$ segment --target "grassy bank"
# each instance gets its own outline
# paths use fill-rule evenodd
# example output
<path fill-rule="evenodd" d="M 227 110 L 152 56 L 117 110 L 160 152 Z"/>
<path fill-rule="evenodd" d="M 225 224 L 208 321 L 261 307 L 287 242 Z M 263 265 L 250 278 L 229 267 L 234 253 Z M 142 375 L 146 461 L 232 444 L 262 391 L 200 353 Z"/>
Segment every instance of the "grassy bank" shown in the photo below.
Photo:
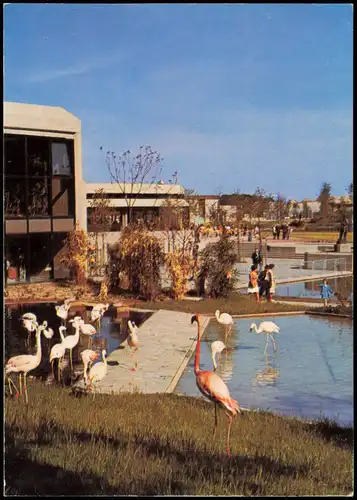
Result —
<path fill-rule="evenodd" d="M 165 296 L 160 300 L 154 302 L 141 300 L 128 293 L 113 294 L 109 292 L 107 301 L 111 303 L 121 302 L 125 305 L 140 307 L 153 310 L 162 309 L 166 309 L 185 312 L 214 314 L 217 309 L 232 314 L 252 314 L 270 312 L 284 312 L 302 310 L 307 310 L 304 305 L 296 305 L 261 302 L 260 304 L 256 304 L 254 299 L 237 293 L 232 293 L 230 297 L 226 299 L 206 299 L 201 301 L 185 300 L 171 300 Z M 99 286 L 88 284 L 85 289 L 70 283 L 45 283 L 43 284 L 35 284 L 10 286 L 7 289 L 6 301 L 12 302 L 20 302 L 25 303 L 32 300 L 45 301 L 49 301 L 54 300 L 60 302 L 69 297 L 73 297 L 85 302 L 99 302 L 98 295 Z"/>
<path fill-rule="evenodd" d="M 213 315 L 217 309 L 221 312 L 237 315 L 244 314 L 256 314 L 280 312 L 299 311 L 303 311 L 307 310 L 305 305 L 284 304 L 272 302 L 267 302 L 264 300 L 257 304 L 254 299 L 234 292 L 230 297 L 217 299 L 207 299 L 199 301 L 189 300 L 169 300 L 158 302 L 146 302 L 142 305 L 147 309 L 155 310 L 162 309 L 192 313 L 211 314 Z"/>
<path fill-rule="evenodd" d="M 213 405 L 199 399 L 169 395 L 124 394 L 119 396 L 97 395 L 94 401 L 89 397 L 76 398 L 60 388 L 46 387 L 39 382 L 31 381 L 29 407 L 7 397 L 5 407 L 6 441 L 5 474 L 7 495 L 239 495 L 285 496 L 300 495 L 342 495 L 352 491 L 352 430 L 339 428 L 325 422 L 311 425 L 298 420 L 279 417 L 263 412 L 246 412 L 235 419 L 231 434 L 231 458 L 225 455 L 226 416 L 220 411 L 218 417 L 218 428 L 216 440 L 212 440 L 214 413 Z"/>

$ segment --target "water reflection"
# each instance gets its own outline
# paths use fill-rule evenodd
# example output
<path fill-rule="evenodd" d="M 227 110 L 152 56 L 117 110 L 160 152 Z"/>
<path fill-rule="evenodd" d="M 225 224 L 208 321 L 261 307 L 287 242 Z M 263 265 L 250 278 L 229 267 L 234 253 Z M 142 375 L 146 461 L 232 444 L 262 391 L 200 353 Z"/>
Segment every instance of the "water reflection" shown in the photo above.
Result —
<path fill-rule="evenodd" d="M 353 422 L 353 381 L 352 358 L 353 346 L 352 323 L 349 319 L 338 318 L 330 319 L 306 315 L 297 316 L 281 316 L 268 318 L 280 327 L 276 353 L 270 350 L 264 355 L 264 336 L 249 333 L 249 325 L 255 321 L 260 322 L 263 318 L 237 319 L 232 333 L 225 342 L 226 348 L 218 361 L 217 374 L 221 376 L 227 385 L 233 398 L 238 400 L 242 407 L 257 409 L 269 409 L 285 415 L 297 415 L 309 418 L 319 418 L 322 414 L 329 418 L 334 418 L 347 425 Z M 225 341 L 224 332 L 213 318 L 205 330 L 206 341 L 201 345 L 201 354 L 200 369 L 205 370 L 212 370 L 211 343 L 216 340 Z M 193 368 L 193 355 L 174 392 L 201 397 L 195 383 Z M 331 404 L 331 394 L 333 394 L 333 404 Z"/>
<path fill-rule="evenodd" d="M 59 331 L 61 324 L 61 319 L 57 316 L 54 303 L 47 303 L 43 304 L 5 305 L 5 359 L 21 354 L 35 354 L 36 349 L 35 336 L 31 334 L 29 347 L 26 345 L 27 331 L 24 327 L 20 317 L 29 311 L 35 314 L 40 325 L 45 319 L 54 332 L 53 338 L 47 340 L 41 335 L 42 357 L 41 362 L 38 368 L 30 372 L 30 376 L 35 376 L 52 381 L 52 372 L 49 357 L 52 346 L 61 342 Z M 100 354 L 99 361 L 101 360 L 101 353 L 104 348 L 108 355 L 114 350 L 119 348 L 128 336 L 128 318 L 139 326 L 152 314 L 117 309 L 112 306 L 103 316 L 100 326 L 97 330 L 97 334 L 92 336 L 80 334 L 79 341 L 72 351 L 74 373 L 71 379 L 75 378 L 83 374 L 83 365 L 79 354 L 85 349 L 90 348 Z M 91 307 L 81 306 L 75 306 L 70 309 L 66 323 L 66 329 L 65 336 L 74 335 L 75 329 L 69 321 L 78 315 L 87 323 L 92 324 L 90 320 Z M 69 351 L 67 350 L 61 366 L 65 380 L 70 376 Z M 92 345 L 89 344 L 92 339 Z"/>
<path fill-rule="evenodd" d="M 262 385 L 276 385 L 276 381 L 280 376 L 280 372 L 277 367 L 276 360 L 276 355 L 272 356 L 265 355 L 266 363 L 266 367 L 262 370 L 256 372 L 255 378 L 256 382 Z"/>

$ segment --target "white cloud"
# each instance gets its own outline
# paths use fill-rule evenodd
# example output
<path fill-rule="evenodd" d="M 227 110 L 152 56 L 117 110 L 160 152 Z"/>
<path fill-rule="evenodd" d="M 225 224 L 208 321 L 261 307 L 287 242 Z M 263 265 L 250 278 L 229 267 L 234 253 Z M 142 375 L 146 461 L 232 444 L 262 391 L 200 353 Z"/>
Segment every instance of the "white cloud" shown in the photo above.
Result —
<path fill-rule="evenodd" d="M 96 58 L 88 62 L 83 62 L 66 68 L 60 69 L 56 68 L 35 72 L 24 78 L 29 83 L 42 83 L 61 78 L 64 78 L 72 76 L 80 75 L 110 66 L 112 64 L 120 62 L 126 58 L 126 54 L 118 53 L 113 54 Z"/>

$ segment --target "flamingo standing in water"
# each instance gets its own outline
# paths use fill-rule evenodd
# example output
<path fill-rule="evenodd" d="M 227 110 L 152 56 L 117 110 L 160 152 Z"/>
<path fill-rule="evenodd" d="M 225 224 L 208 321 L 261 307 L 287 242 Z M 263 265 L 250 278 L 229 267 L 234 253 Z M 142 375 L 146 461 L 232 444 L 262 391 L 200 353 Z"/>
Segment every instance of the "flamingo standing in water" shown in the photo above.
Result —
<path fill-rule="evenodd" d="M 27 344 L 28 348 L 29 346 L 31 333 L 35 331 L 36 330 L 37 318 L 35 314 L 31 313 L 24 313 L 21 318 L 23 323 L 24 328 L 28 331 Z"/>
<path fill-rule="evenodd" d="M 263 321 L 263 323 L 262 321 L 257 329 L 256 323 L 252 323 L 250 326 L 250 331 L 255 330 L 257 334 L 258 333 L 262 333 L 267 335 L 266 344 L 266 346 L 264 352 L 265 353 L 268 345 L 269 337 L 270 337 L 273 343 L 274 349 L 275 352 L 276 350 L 276 346 L 275 341 L 273 337 L 273 333 L 279 333 L 280 329 L 274 322 L 270 321 Z"/>
<path fill-rule="evenodd" d="M 62 327 L 67 319 L 68 315 L 68 313 L 70 308 L 70 304 L 66 303 L 64 303 L 64 304 L 60 306 L 58 305 L 55 306 L 57 316 L 61 318 L 61 319 Z"/>
<path fill-rule="evenodd" d="M 233 319 L 231 315 L 227 313 L 221 313 L 221 315 L 219 310 L 216 310 L 215 314 L 217 321 L 221 324 L 225 325 L 225 333 L 227 334 L 232 328 L 233 323 Z"/>
<path fill-rule="evenodd" d="M 79 340 L 80 321 L 82 321 L 80 317 L 77 316 L 73 319 L 68 321 L 72 323 L 73 323 L 73 327 L 75 328 L 75 334 L 73 335 L 69 335 L 62 339 L 62 342 L 66 348 L 70 350 L 70 362 L 71 370 L 73 373 L 72 354 L 72 349 L 78 344 Z"/>
<path fill-rule="evenodd" d="M 88 341 L 89 344 L 88 345 L 92 346 L 92 336 L 96 334 L 98 332 L 97 331 L 93 326 L 89 324 L 85 324 L 83 319 L 79 320 L 81 334 L 82 333 L 86 335 L 89 336 Z"/>
<path fill-rule="evenodd" d="M 22 391 L 21 382 L 21 378 L 22 372 L 24 375 L 24 385 L 25 399 L 28 404 L 28 396 L 27 391 L 26 376 L 28 372 L 34 370 L 40 364 L 42 355 L 41 344 L 41 339 L 40 339 L 42 331 L 46 328 L 43 324 L 39 326 L 36 322 L 36 343 L 37 351 L 35 355 L 20 355 L 10 358 L 7 363 L 5 367 L 5 372 L 8 376 L 10 393 L 12 394 L 10 384 L 10 380 L 15 388 L 18 396 L 19 392 L 14 383 L 8 375 L 13 372 L 19 373 L 19 379 L 20 395 Z"/>
<path fill-rule="evenodd" d="M 101 318 L 108 309 L 109 308 L 109 304 L 97 304 L 92 308 L 91 313 L 91 320 L 92 322 L 96 322 L 98 324 L 98 328 L 100 328 L 100 322 Z"/>
<path fill-rule="evenodd" d="M 52 328 L 47 328 L 48 324 L 46 320 L 45 322 L 44 320 L 43 325 L 46 328 L 43 331 L 45 337 L 50 341 L 50 339 L 54 336 L 54 332 Z M 50 342 L 48 342 L 48 346 L 50 346 Z"/>
<path fill-rule="evenodd" d="M 217 374 L 211 371 L 200 371 L 199 366 L 200 356 L 201 330 L 200 315 L 197 314 L 191 317 L 191 325 L 196 321 L 198 325 L 198 332 L 195 358 L 194 371 L 196 378 L 196 384 L 201 393 L 215 404 L 215 421 L 213 438 L 215 438 L 217 423 L 217 405 L 225 409 L 229 421 L 228 424 L 226 447 L 227 454 L 231 455 L 229 446 L 230 432 L 232 421 L 234 416 L 241 412 L 238 402 L 231 398 L 227 385 L 223 381 Z"/>
<path fill-rule="evenodd" d="M 217 340 L 219 341 L 214 341 L 211 345 L 212 359 L 214 367 L 214 371 L 218 370 L 217 369 L 216 358 L 216 354 L 218 353 L 220 358 L 220 356 L 222 351 L 226 348 L 225 344 L 221 341 Z"/>

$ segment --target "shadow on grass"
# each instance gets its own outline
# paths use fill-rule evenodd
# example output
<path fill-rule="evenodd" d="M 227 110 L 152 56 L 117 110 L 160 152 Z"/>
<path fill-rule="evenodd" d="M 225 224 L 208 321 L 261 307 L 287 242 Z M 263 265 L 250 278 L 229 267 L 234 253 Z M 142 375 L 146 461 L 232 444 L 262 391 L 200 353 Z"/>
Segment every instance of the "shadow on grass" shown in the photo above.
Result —
<path fill-rule="evenodd" d="M 103 478 L 92 475 L 75 474 L 60 467 L 46 464 L 42 464 L 37 461 L 30 458 L 29 453 L 23 445 L 16 445 L 9 432 L 6 432 L 6 438 L 5 483 L 4 492 L 6 496 L 29 495 L 33 495 L 37 496 L 44 495 L 64 494 L 64 492 L 75 495 L 81 495 L 86 491 L 91 494 L 95 495 L 106 494 L 118 494 L 117 489 L 110 486 Z"/>
<path fill-rule="evenodd" d="M 328 442 L 332 442 L 336 445 L 342 447 L 346 447 L 349 449 L 353 449 L 354 437 L 353 427 L 340 427 L 336 422 L 326 419 L 315 422 L 311 424 L 307 424 L 307 430 L 314 433 Z"/>
<path fill-rule="evenodd" d="M 224 450 L 225 441 L 222 435 L 222 452 L 197 449 L 195 440 L 187 442 L 183 448 L 179 449 L 168 442 L 168 438 L 156 435 L 146 436 L 135 432 L 130 438 L 116 429 L 117 437 L 109 437 L 102 433 L 79 432 L 72 429 L 71 434 L 73 440 L 85 443 L 99 442 L 117 449 L 125 450 L 134 444 L 134 448 L 140 448 L 145 455 L 166 458 L 175 459 L 178 464 L 185 467 L 186 485 L 190 480 L 194 481 L 198 471 L 209 479 L 214 475 L 221 476 L 222 467 L 229 469 L 244 471 L 245 479 L 254 479 L 261 468 L 263 474 L 278 476 L 287 476 L 294 477 L 308 474 L 308 467 L 304 465 L 294 466 L 263 456 L 258 455 L 250 457 L 234 454 L 234 448 L 231 457 L 227 456 Z M 42 419 L 38 428 L 36 439 L 27 442 L 27 445 L 35 445 L 40 446 L 53 444 L 53 441 L 67 443 L 68 439 L 68 429 L 46 419 Z"/>

